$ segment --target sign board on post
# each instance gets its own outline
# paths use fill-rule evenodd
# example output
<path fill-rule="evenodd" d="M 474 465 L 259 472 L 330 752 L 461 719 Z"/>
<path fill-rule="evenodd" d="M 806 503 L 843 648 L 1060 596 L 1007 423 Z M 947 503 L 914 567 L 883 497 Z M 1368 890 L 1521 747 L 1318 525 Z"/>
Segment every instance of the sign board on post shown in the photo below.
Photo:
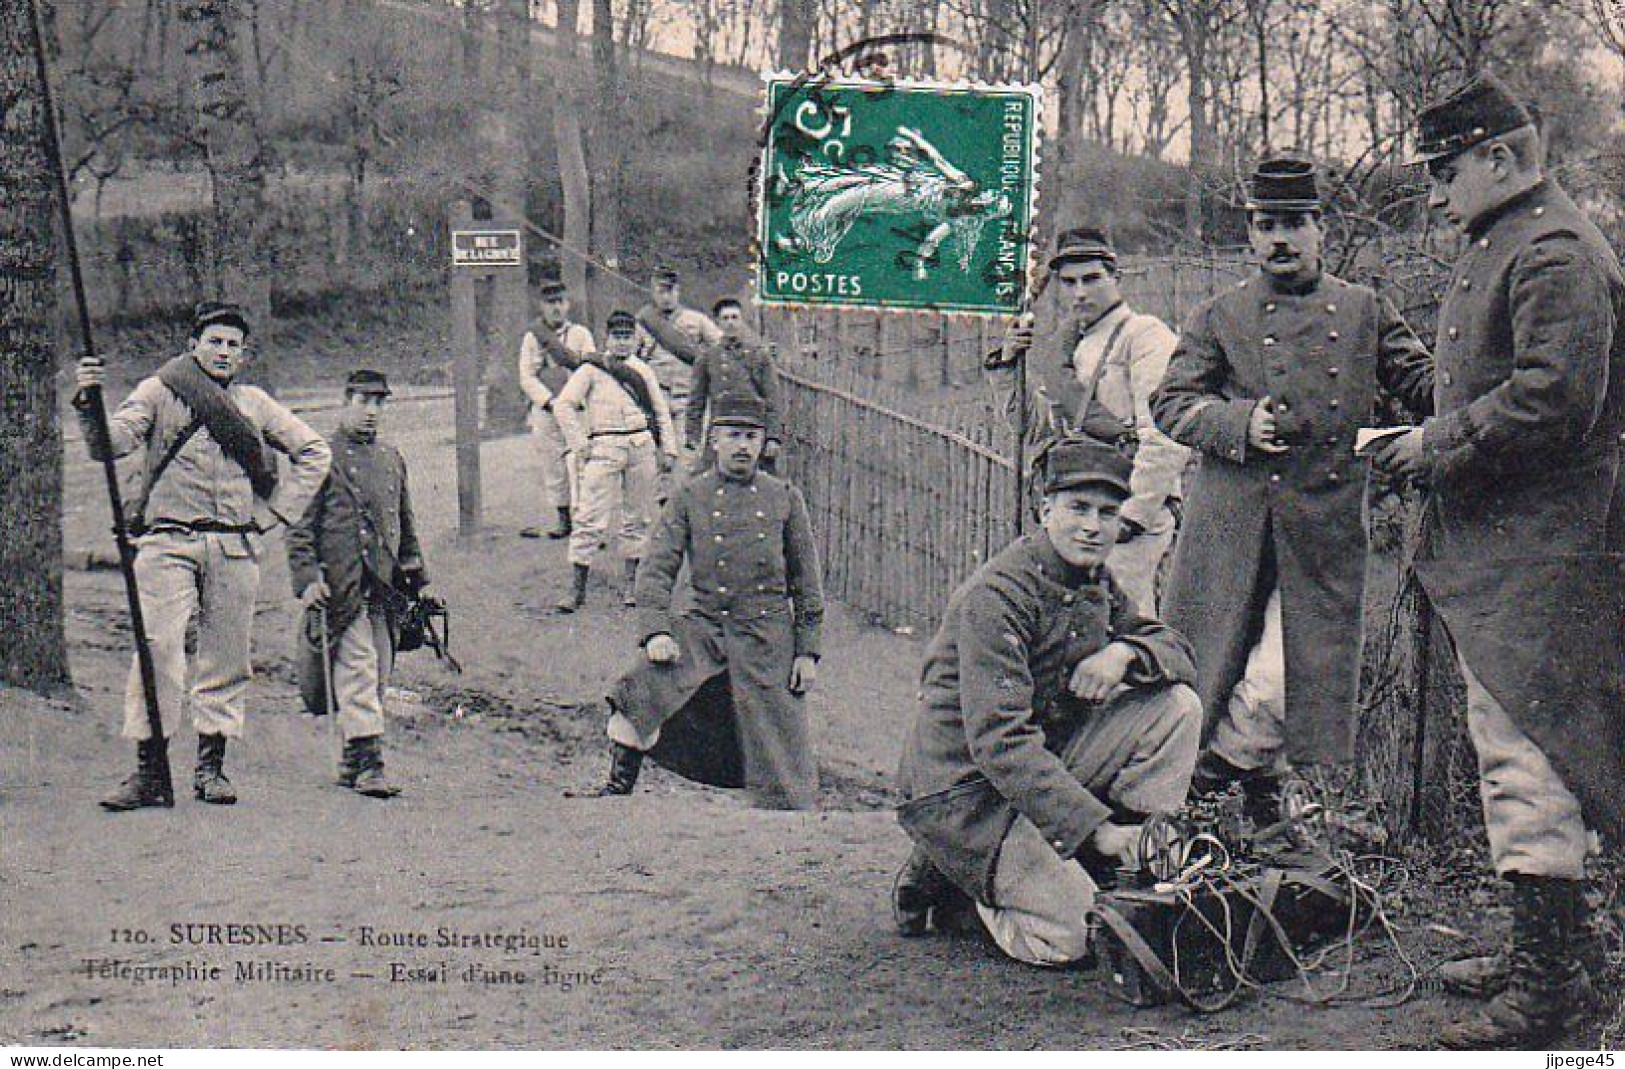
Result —
<path fill-rule="evenodd" d="M 452 254 L 454 266 L 478 268 L 503 267 L 518 267 L 524 265 L 521 232 L 517 229 L 452 229 Z"/>

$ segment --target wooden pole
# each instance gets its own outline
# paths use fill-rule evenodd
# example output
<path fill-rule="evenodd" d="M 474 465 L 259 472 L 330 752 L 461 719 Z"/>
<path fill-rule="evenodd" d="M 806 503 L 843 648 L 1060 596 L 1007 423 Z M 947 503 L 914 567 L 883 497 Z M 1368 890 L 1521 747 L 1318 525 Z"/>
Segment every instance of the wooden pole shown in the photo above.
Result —
<path fill-rule="evenodd" d="M 459 534 L 466 536 L 477 532 L 481 522 L 480 419 L 481 367 L 476 316 L 476 273 L 473 269 L 453 267 L 451 283 L 451 339 L 453 350 L 453 369 Z M 456 201 L 451 212 L 452 230 L 473 227 L 472 207 L 467 201 Z"/>

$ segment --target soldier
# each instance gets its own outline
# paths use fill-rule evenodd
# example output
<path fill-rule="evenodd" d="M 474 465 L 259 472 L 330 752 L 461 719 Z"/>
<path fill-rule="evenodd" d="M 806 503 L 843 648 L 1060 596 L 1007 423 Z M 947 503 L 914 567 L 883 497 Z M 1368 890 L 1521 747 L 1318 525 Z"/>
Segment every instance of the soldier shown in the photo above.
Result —
<path fill-rule="evenodd" d="M 1160 319 L 1131 310 L 1120 293 L 1116 252 L 1104 232 L 1089 227 L 1063 231 L 1047 267 L 1070 305 L 1060 341 L 1064 362 L 1051 377 L 1044 368 L 1030 378 L 1033 391 L 1029 423 L 1035 447 L 1071 429 L 1087 427 L 1089 435 L 1107 440 L 1130 436 L 1138 441 L 1131 481 L 1133 494 L 1120 513 L 1121 542 L 1112 550 L 1108 564 L 1119 586 L 1150 614 L 1157 611 L 1157 577 L 1175 536 L 1176 522 L 1171 505 L 1179 499 L 1181 479 L 1190 452 L 1157 429 L 1149 408 L 1151 394 L 1161 382 L 1178 339 Z M 988 369 L 1007 413 L 1015 412 L 1015 363 L 1032 347 L 1034 319 L 1030 313 L 1014 320 Z"/>
<path fill-rule="evenodd" d="M 545 532 L 550 539 L 562 539 L 571 535 L 573 503 L 578 475 L 575 458 L 569 451 L 553 408 L 554 399 L 583 357 L 597 351 L 589 328 L 569 320 L 569 294 L 562 281 L 544 281 L 539 288 L 540 322 L 523 336 L 518 371 L 520 386 L 531 402 L 530 427 L 541 462 L 544 493 L 557 515 L 556 525 Z M 543 533 L 539 526 L 527 526 L 520 531 L 522 537 L 537 538 Z"/>
<path fill-rule="evenodd" d="M 655 373 L 667 398 L 673 423 L 685 437 L 692 386 L 692 364 L 701 348 L 717 346 L 724 339 L 717 325 L 701 311 L 682 305 L 679 277 L 673 268 L 661 265 L 651 275 L 652 304 L 640 308 L 637 316 L 639 328 L 637 354 Z M 688 347 L 681 346 L 679 339 L 688 341 Z"/>
<path fill-rule="evenodd" d="M 1249 816 L 1260 826 L 1277 822 L 1284 759 L 1299 764 L 1343 768 L 1351 761 L 1366 547 L 1362 518 L 1365 468 L 1353 451 L 1355 431 L 1373 422 L 1380 398 L 1395 397 L 1414 412 L 1432 409 L 1429 355 L 1389 302 L 1369 289 L 1325 274 L 1321 260 L 1321 206 L 1313 166 L 1307 161 L 1279 157 L 1261 162 L 1251 179 L 1249 234 L 1259 273 L 1201 304 L 1190 317 L 1151 408 L 1158 424 L 1170 437 L 1200 451 L 1200 465 L 1187 481 L 1186 513 L 1164 598 L 1165 617 L 1195 646 L 1199 692 L 1211 724 L 1194 787 L 1207 794 L 1240 780 Z"/>
<path fill-rule="evenodd" d="M 768 418 L 760 399 L 741 393 L 712 401 L 711 443 L 716 459 L 713 469 L 682 483 L 667 506 L 637 581 L 643 654 L 610 695 L 611 774 L 600 795 L 630 794 L 646 751 L 678 772 L 715 785 L 753 787 L 763 805 L 814 808 L 818 795 L 817 766 L 803 696 L 816 680 L 823 606 L 819 568 L 805 502 L 794 485 L 757 470 Z M 686 559 L 694 597 L 681 616 L 672 612 L 673 587 Z"/>
<path fill-rule="evenodd" d="M 234 381 L 248 363 L 249 321 L 240 306 L 212 301 L 198 305 L 192 321 L 189 352 L 173 358 L 140 383 L 108 421 L 113 456 L 143 451 L 141 493 L 127 511 L 140 534 L 134 568 L 153 659 L 165 740 L 152 739 L 138 666 L 132 666 L 125 697 L 122 736 L 137 740 L 138 770 L 100 804 L 110 812 L 174 804 L 160 773 L 168 740 L 179 725 L 188 669 L 185 634 L 194 615 L 197 620 L 196 663 L 189 692 L 192 720 L 198 734 L 198 759 L 193 781 L 195 797 L 210 804 L 233 804 L 238 798 L 222 767 L 228 738 L 241 738 L 244 724 L 243 700 L 251 678 L 250 643 L 263 534 L 300 516 L 327 473 L 331 453 L 322 438 L 260 388 Z M 79 362 L 76 381 L 81 391 L 104 382 L 102 361 L 88 356 Z M 82 391 L 74 400 L 89 443 L 96 442 Z M 292 461 L 287 476 L 279 481 L 270 446 Z"/>
<path fill-rule="evenodd" d="M 621 518 L 619 546 L 625 566 L 625 605 L 634 606 L 634 580 L 647 543 L 657 478 L 676 461 L 677 443 L 666 399 L 652 370 L 633 354 L 636 344 L 636 321 L 631 314 L 617 309 L 607 319 L 607 352 L 601 357 L 585 357 L 554 401 L 554 412 L 578 466 L 579 496 L 568 555 L 573 570 L 572 587 L 557 607 L 561 613 L 573 613 L 584 604 L 591 562 L 604 539 L 611 516 L 619 509 Z"/>
<path fill-rule="evenodd" d="M 1463 1049 L 1552 1046 L 1593 994 L 1575 951 L 1584 931 L 1588 822 L 1616 843 L 1625 829 L 1625 729 L 1621 641 L 1621 434 L 1625 429 L 1625 278 L 1605 238 L 1543 170 L 1543 145 L 1528 111 L 1493 78 L 1483 78 L 1421 112 L 1418 142 L 1433 182 L 1429 202 L 1467 238 L 1438 317 L 1436 415 L 1386 446 L 1376 463 L 1396 473 L 1421 475 L 1431 486 L 1417 576 L 1453 641 L 1467 688 L 1467 724 L 1478 756 L 1484 817 L 1496 873 L 1509 882 L 1513 898 L 1511 954 L 1446 967 L 1446 986 L 1477 977 L 1480 994 L 1499 993 L 1486 1008 L 1442 1035 L 1445 1047 Z"/>
<path fill-rule="evenodd" d="M 902 934 L 921 935 L 961 896 L 967 896 L 1003 953 L 1033 965 L 1062 965 L 1084 958 L 1097 882 L 1090 870 L 1136 864 L 1141 824 L 1150 815 L 1176 811 L 1185 797 L 1197 755 L 1202 720 L 1189 644 L 1170 627 L 1141 614 L 1103 565 L 1117 540 L 1122 504 L 1131 497 L 1132 463 L 1113 446 L 1087 439 L 1067 439 L 1053 446 L 1044 465 L 1040 531 L 1014 541 L 957 588 L 925 656 L 920 711 L 901 758 L 899 820 L 916 845 L 897 882 L 894 902 Z"/>
<path fill-rule="evenodd" d="M 782 444 L 782 400 L 771 348 L 755 337 L 746 324 L 743 305 L 733 298 L 723 298 L 714 304 L 712 314 L 724 336 L 720 346 L 700 350 L 694 362 L 693 386 L 688 408 L 694 417 L 688 422 L 687 439 L 689 449 L 700 453 L 695 468 L 698 473 L 709 469 L 714 465 L 714 457 L 702 435 L 702 416 L 713 399 L 734 394 L 749 394 L 763 401 L 766 421 L 766 438 L 760 464 L 761 469 L 772 475 Z"/>
<path fill-rule="evenodd" d="M 331 442 L 333 463 L 320 491 L 287 536 L 288 565 L 293 588 L 307 614 L 300 659 L 301 687 L 308 709 L 319 716 L 327 712 L 329 682 L 344 747 L 338 783 L 368 797 L 388 798 L 400 792 L 385 779 L 381 743 L 385 725 L 384 696 L 392 669 L 401 615 L 428 581 L 415 527 L 404 458 L 394 446 L 378 439 L 378 424 L 391 391 L 383 373 L 358 369 L 348 377 L 338 433 Z"/>

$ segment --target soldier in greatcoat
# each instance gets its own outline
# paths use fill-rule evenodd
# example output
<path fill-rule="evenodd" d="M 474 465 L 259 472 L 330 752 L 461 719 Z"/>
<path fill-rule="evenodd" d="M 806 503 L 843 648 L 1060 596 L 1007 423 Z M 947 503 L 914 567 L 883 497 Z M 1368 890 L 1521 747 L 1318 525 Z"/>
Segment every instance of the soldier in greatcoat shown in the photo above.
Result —
<path fill-rule="evenodd" d="M 819 566 L 806 504 L 795 485 L 757 470 L 768 418 L 760 400 L 746 393 L 712 401 L 711 444 L 716 456 L 714 468 L 681 484 L 667 505 L 637 577 L 642 653 L 608 696 L 612 765 L 605 796 L 632 792 L 645 752 L 675 771 L 712 785 L 753 788 L 762 805 L 813 808 L 818 798 L 817 763 L 804 696 L 816 680 L 823 608 Z M 672 611 L 674 585 L 686 561 L 693 599 L 683 612 Z"/>
<path fill-rule="evenodd" d="M 1431 488 L 1416 574 L 1451 637 L 1466 684 L 1468 729 L 1478 755 L 1484 816 L 1495 870 L 1510 883 L 1514 907 L 1510 955 L 1447 966 L 1446 983 L 1476 980 L 1480 995 L 1501 991 L 1484 1009 L 1440 1037 L 1448 1048 L 1552 1047 L 1591 995 L 1577 950 L 1583 935 L 1588 824 L 1616 844 L 1625 830 L 1625 658 L 1621 644 L 1622 551 L 1621 436 L 1625 426 L 1625 274 L 1603 235 L 1544 171 L 1542 142 L 1528 111 L 1493 78 L 1483 78 L 1421 113 L 1418 142 L 1433 183 L 1429 201 L 1466 239 L 1438 318 L 1436 415 L 1385 448 L 1377 462 L 1396 472 L 1420 476 Z"/>
<path fill-rule="evenodd" d="M 385 777 L 381 743 L 385 728 L 384 696 L 393 667 L 402 614 L 428 581 L 411 502 L 405 462 L 397 447 L 378 438 L 378 425 L 391 390 L 383 373 L 362 368 L 348 377 L 338 431 L 330 440 L 333 462 L 323 486 L 286 538 L 291 585 L 306 613 L 300 635 L 299 668 L 302 695 L 310 712 L 324 716 L 332 704 L 344 743 L 338 783 L 368 797 L 390 798 L 399 792 Z"/>
<path fill-rule="evenodd" d="M 953 595 L 925 655 L 919 715 L 905 745 L 899 776 L 904 797 L 898 818 L 916 845 L 895 885 L 894 904 L 901 933 L 914 936 L 942 923 L 958 896 L 967 896 L 999 947 L 1012 958 L 1041 966 L 1079 961 L 1088 952 L 1088 913 L 1098 886 L 1090 871 L 1136 864 L 1141 825 L 1150 815 L 1172 813 L 1184 801 L 1197 755 L 1202 719 L 1190 646 L 1175 630 L 1140 612 L 1105 568 L 1131 488 L 1131 463 L 1117 448 L 1085 438 L 1055 444 L 1045 461 L 1040 532 L 1016 540 L 973 574 Z"/>
<path fill-rule="evenodd" d="M 1389 302 L 1368 288 L 1336 278 L 1322 270 L 1319 194 L 1312 163 L 1294 158 L 1262 161 L 1251 180 L 1248 232 L 1259 271 L 1200 305 L 1189 318 L 1151 409 L 1167 435 L 1200 451 L 1199 466 L 1187 480 L 1186 512 L 1163 603 L 1164 617 L 1195 646 L 1199 692 L 1209 719 L 1206 747 L 1194 785 L 1199 792 L 1214 792 L 1239 779 L 1254 823 L 1277 821 L 1283 764 L 1345 766 L 1351 763 L 1367 541 L 1362 516 L 1367 464 L 1354 454 L 1356 431 L 1377 419 L 1380 399 L 1395 398 L 1415 413 L 1432 410 L 1429 354 Z"/>
<path fill-rule="evenodd" d="M 530 426 L 541 464 L 544 495 L 557 516 L 556 525 L 544 531 L 550 539 L 566 539 L 572 531 L 572 512 L 578 479 L 577 457 L 571 452 L 554 410 L 554 401 L 583 357 L 597 352 L 592 333 L 585 325 L 569 320 L 569 292 L 562 281 L 550 280 L 541 283 L 538 290 L 540 319 L 523 337 L 518 362 L 518 380 L 531 405 Z M 521 537 L 536 538 L 545 533 L 539 525 L 522 528 Z"/>
<path fill-rule="evenodd" d="M 706 422 L 702 419 L 715 399 L 736 394 L 752 394 L 763 402 L 767 422 L 765 442 L 760 469 L 773 475 L 782 445 L 783 404 L 771 346 L 754 336 L 745 320 L 744 306 L 734 298 L 722 298 L 713 305 L 712 314 L 723 336 L 718 346 L 696 347 L 691 392 L 688 403 L 691 415 L 687 429 L 688 448 L 697 454 L 694 470 L 701 473 L 714 465 L 714 457 L 705 439 Z"/>

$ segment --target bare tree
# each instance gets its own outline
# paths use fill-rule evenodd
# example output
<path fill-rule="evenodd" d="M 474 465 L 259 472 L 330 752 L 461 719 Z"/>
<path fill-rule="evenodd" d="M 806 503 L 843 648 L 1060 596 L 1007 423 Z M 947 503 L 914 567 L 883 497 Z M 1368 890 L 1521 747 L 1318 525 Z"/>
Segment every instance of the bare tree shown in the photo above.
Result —
<path fill-rule="evenodd" d="M 0 681 L 41 691 L 57 690 L 70 685 L 63 626 L 61 436 L 57 415 L 55 319 L 55 186 L 48 143 L 50 122 L 29 3 L 0 4 L 0 113 L 8 117 L 0 126 L 0 193 L 8 209 L 0 213 L 0 273 L 7 282 L 0 289 L 0 483 L 7 491 L 0 495 L 0 619 L 5 619 L 6 641 L 0 643 Z"/>
<path fill-rule="evenodd" d="M 587 265 L 582 256 L 590 247 L 592 218 L 592 194 L 584 131 L 581 117 L 585 104 L 580 74 L 578 34 L 581 0 L 559 0 L 557 34 L 559 45 L 559 81 L 552 93 L 553 128 L 563 195 L 562 237 L 568 248 L 561 253 L 561 266 L 564 279 L 577 300 L 588 302 L 580 311 L 591 319 L 596 319 L 587 288 Z"/>

